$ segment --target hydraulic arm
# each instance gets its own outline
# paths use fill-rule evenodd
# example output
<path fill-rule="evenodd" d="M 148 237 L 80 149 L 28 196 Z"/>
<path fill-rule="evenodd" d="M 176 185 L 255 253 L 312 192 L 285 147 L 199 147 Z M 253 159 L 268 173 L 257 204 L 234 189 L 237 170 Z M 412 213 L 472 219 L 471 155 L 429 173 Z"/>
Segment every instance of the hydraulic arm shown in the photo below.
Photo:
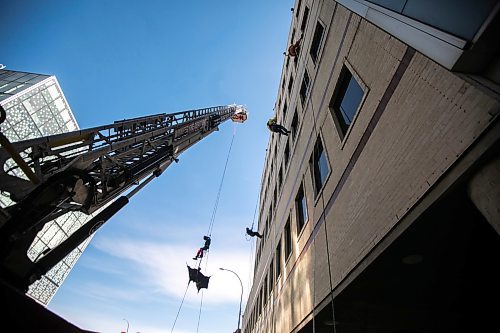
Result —
<path fill-rule="evenodd" d="M 109 125 L 12 143 L 0 132 L 0 191 L 7 192 L 15 204 L 2 210 L 0 217 L 0 273 L 2 278 L 18 289 L 25 291 L 29 285 L 38 279 L 74 249 L 127 203 L 130 197 L 163 172 L 184 151 L 217 129 L 219 124 L 231 118 L 239 122 L 246 120 L 246 111 L 242 106 L 228 105 L 168 114 L 161 114 L 119 121 Z M 60 244 L 32 262 L 27 256 L 27 251 L 37 234 L 46 223 L 70 211 L 80 211 L 90 215 L 100 209 L 98 213 Z M 121 195 L 128 190 L 127 195 Z"/>

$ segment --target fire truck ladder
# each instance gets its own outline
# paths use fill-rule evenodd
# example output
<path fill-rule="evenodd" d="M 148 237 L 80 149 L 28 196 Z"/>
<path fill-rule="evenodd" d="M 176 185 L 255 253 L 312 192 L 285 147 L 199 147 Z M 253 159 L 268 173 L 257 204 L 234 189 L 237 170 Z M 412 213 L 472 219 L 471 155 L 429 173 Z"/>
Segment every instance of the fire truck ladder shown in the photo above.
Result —
<path fill-rule="evenodd" d="M 167 114 L 160 114 L 114 122 L 113 124 L 77 131 L 12 143 L 0 132 L 0 191 L 8 192 L 15 204 L 2 210 L 0 221 L 0 276 L 18 289 L 26 291 L 29 285 L 38 279 L 60 261 L 128 203 L 129 199 L 153 179 L 158 176 L 187 149 L 218 129 L 219 124 L 229 119 L 239 122 L 246 120 L 246 109 L 238 105 L 227 105 Z M 90 215 L 99 209 L 103 209 L 56 247 L 32 261 L 27 256 L 27 251 L 38 233 L 45 224 L 70 211 L 80 211 Z M 134 186 L 125 196 L 120 194 Z M 0 121 L 5 120 L 5 112 L 1 110 L 3 114 Z"/>

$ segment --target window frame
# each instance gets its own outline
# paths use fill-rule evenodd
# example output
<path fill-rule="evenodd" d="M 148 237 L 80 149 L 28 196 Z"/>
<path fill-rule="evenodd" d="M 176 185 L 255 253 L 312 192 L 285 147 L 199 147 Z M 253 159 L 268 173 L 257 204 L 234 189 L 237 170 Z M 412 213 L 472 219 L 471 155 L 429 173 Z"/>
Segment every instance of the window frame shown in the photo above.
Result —
<path fill-rule="evenodd" d="M 341 148 L 342 150 L 357 118 L 369 93 L 369 89 L 365 82 L 361 78 L 350 64 L 346 60 L 342 67 L 333 92 L 328 107 L 341 141 Z M 350 81 L 346 81 L 349 74 L 351 78 L 354 78 L 356 82 L 362 90 L 363 94 L 357 107 L 350 124 L 344 130 L 344 126 L 341 122 L 345 123 L 342 116 L 341 111 L 336 109 L 341 104 Z"/>
<path fill-rule="evenodd" d="M 301 32 L 304 32 L 306 28 L 309 16 L 310 9 L 307 5 L 304 7 L 304 11 L 302 17 L 300 28 Z"/>
<path fill-rule="evenodd" d="M 307 69 L 304 69 L 304 72 L 299 93 L 299 99 L 300 97 L 302 107 L 304 108 L 306 104 L 306 102 L 309 97 L 311 81 L 310 77 L 307 71 Z"/>
<path fill-rule="evenodd" d="M 275 251 L 275 261 L 276 283 L 281 278 L 282 268 L 282 248 L 281 237 L 278 241 Z"/>
<path fill-rule="evenodd" d="M 302 182 L 299 188 L 295 197 L 295 205 L 296 221 L 296 225 L 297 235 L 300 235 L 304 229 L 305 226 L 309 220 L 308 208 L 307 205 L 307 198 L 305 194 L 304 184 Z M 299 195 L 301 195 L 301 200 L 299 200 Z"/>
<path fill-rule="evenodd" d="M 269 294 L 271 294 L 273 292 L 274 286 L 276 279 L 275 280 L 274 263 L 274 258 L 271 258 L 268 275 L 270 278 L 269 290 Z"/>
<path fill-rule="evenodd" d="M 291 97 L 291 94 L 293 89 L 293 85 L 294 79 L 292 74 L 290 74 L 290 75 L 287 88 L 288 95 Z"/>
<path fill-rule="evenodd" d="M 289 216 L 283 230 L 285 244 L 284 245 L 284 251 L 285 263 L 287 263 L 290 259 L 292 255 L 293 251 L 292 238 L 291 218 Z"/>
<path fill-rule="evenodd" d="M 285 170 L 287 170 L 288 164 L 290 160 L 290 142 L 292 142 L 288 139 L 287 139 L 285 144 L 284 153 L 284 164 Z"/>
<path fill-rule="evenodd" d="M 298 111 L 296 107 L 295 110 L 293 117 L 292 118 L 292 119 L 290 127 L 291 131 L 292 142 L 294 143 L 297 137 L 299 126 L 299 120 Z"/>
<path fill-rule="evenodd" d="M 318 63 L 321 53 L 326 29 L 326 25 L 320 20 L 318 19 L 316 23 L 316 24 L 312 38 L 311 44 L 309 50 L 309 54 L 313 63 L 316 65 Z M 321 27 L 322 31 L 321 30 L 321 35 L 317 39 L 318 28 Z M 314 55 L 313 52 L 313 46 L 315 49 Z"/>
<path fill-rule="evenodd" d="M 326 149 L 324 143 L 323 145 L 324 140 L 322 139 L 320 134 L 318 134 L 317 138 L 314 144 L 309 163 L 311 174 L 313 189 L 316 199 L 319 198 L 322 191 L 325 186 L 332 171 L 331 163 L 330 163 Z M 319 164 L 320 158 L 316 160 L 317 154 L 318 143 L 321 144 L 322 154 L 324 154 L 328 168 L 328 172 L 324 176 L 321 186 L 318 187 L 317 181 L 318 181 L 316 177 L 318 174 L 316 169 L 320 170 Z"/>

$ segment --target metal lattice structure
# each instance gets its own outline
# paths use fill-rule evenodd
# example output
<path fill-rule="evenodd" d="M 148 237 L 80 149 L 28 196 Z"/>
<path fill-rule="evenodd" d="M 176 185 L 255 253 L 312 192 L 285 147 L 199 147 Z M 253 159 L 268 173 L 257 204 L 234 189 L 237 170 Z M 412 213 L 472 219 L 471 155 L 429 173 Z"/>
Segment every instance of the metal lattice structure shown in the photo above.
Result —
<path fill-rule="evenodd" d="M 219 124 L 231 118 L 242 123 L 246 118 L 246 110 L 241 106 L 229 105 L 165 114 L 161 114 L 119 121 L 109 125 L 18 142 L 11 143 L 0 133 L 1 144 L 0 155 L 0 190 L 9 193 L 16 204 L 3 210 L 0 225 L 0 260 L 2 277 L 17 288 L 23 290 L 72 251 L 123 206 L 128 203 L 128 199 L 150 181 L 161 174 L 184 151 L 217 129 Z M 108 205 L 59 245 L 33 261 L 26 256 L 27 250 L 36 235 L 46 223 L 69 212 L 76 211 L 91 214 Z M 125 196 L 119 196 L 133 186 L 137 186 Z M 20 177 L 17 169 L 22 169 L 24 176 Z"/>

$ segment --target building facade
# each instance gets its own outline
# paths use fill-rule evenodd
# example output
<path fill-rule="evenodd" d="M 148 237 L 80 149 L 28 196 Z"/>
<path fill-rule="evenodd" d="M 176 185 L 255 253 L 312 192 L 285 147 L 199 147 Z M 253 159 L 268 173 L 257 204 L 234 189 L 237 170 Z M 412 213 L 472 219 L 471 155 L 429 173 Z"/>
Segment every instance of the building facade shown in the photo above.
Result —
<path fill-rule="evenodd" d="M 77 130 L 79 127 L 60 86 L 55 76 L 13 71 L 2 69 L 0 73 L 0 103 L 6 112 L 6 119 L 1 125 L 2 133 L 12 142 L 20 141 L 45 136 Z M 91 217 L 79 212 L 72 212 L 62 216 L 51 222 L 47 223 L 37 236 L 29 250 L 28 257 L 34 260 L 46 251 L 60 243 L 87 221 Z M 41 278 L 31 285 L 27 294 L 42 304 L 47 305 L 63 282 L 91 239 L 90 237 L 62 261 Z M 7 194 L 0 193 L 0 206 L 5 207 L 12 203 Z M 18 170 L 14 162 L 9 160 L 6 166 L 17 175 L 24 175 L 22 171 Z"/>
<path fill-rule="evenodd" d="M 293 9 L 287 45 L 293 44 L 302 36 L 299 55 L 285 57 L 274 111 L 278 121 L 292 132 L 287 136 L 272 133 L 269 141 L 260 194 L 259 230 L 265 237 L 257 240 L 253 283 L 243 318 L 243 332 L 459 332 L 486 331 L 487 327 L 497 327 L 495 305 L 500 293 L 500 275 L 495 267 L 500 258 L 500 70 L 498 1 L 429 1 L 297 0 Z"/>

